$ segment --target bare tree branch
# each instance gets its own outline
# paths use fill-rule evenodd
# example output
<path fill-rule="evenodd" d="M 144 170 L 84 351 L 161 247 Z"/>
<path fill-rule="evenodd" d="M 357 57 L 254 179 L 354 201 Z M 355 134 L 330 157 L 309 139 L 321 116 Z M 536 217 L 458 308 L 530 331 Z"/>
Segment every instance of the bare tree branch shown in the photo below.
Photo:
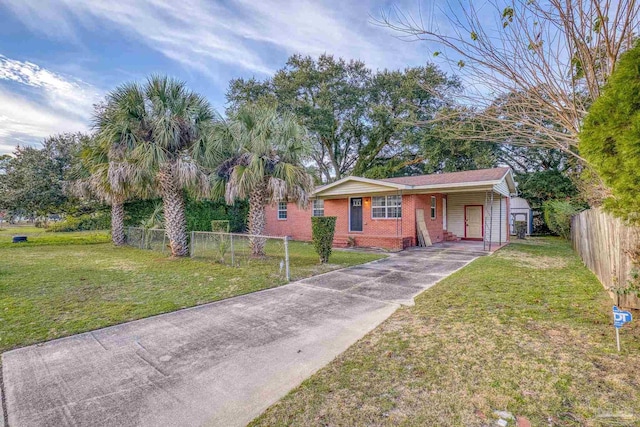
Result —
<path fill-rule="evenodd" d="M 612 72 L 621 53 L 630 48 L 640 26 L 637 0 L 512 0 L 504 2 L 491 0 L 478 6 L 471 1 L 460 0 L 439 8 L 439 17 L 433 9 L 428 19 L 416 18 L 396 7 L 381 15 L 377 23 L 397 31 L 410 39 L 428 41 L 430 46 L 439 46 L 432 53 L 458 67 L 468 90 L 457 100 L 461 107 L 442 111 L 433 122 L 459 123 L 451 131 L 457 137 L 464 136 L 472 139 L 520 145 L 544 146 L 558 149 L 583 161 L 577 151 L 577 137 L 584 116 Z M 472 117 L 476 120 L 471 133 L 465 121 Z"/>

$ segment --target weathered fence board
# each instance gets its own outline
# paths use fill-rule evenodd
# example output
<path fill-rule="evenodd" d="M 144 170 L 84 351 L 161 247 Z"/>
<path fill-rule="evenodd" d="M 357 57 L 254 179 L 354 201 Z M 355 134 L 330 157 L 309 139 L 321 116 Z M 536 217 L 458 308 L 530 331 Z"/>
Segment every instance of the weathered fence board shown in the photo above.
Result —
<path fill-rule="evenodd" d="M 599 209 L 590 209 L 572 217 L 571 235 L 573 247 L 581 257 L 587 267 L 594 272 L 606 289 L 618 288 L 626 285 L 631 278 L 632 269 L 638 267 L 634 265 L 633 257 L 637 256 L 640 245 L 640 228 L 626 225 L 623 221 L 608 214 Z"/>

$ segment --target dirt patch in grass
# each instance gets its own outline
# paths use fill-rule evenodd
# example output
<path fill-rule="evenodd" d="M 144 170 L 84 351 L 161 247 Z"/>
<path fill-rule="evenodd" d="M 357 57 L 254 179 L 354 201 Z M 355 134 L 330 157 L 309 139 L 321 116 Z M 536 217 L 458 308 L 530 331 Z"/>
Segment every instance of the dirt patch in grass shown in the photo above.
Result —
<path fill-rule="evenodd" d="M 513 238 L 512 242 L 516 244 L 523 244 L 531 246 L 552 246 L 551 242 L 550 244 L 548 238 L 540 237 L 527 237 L 526 239 L 522 240 L 517 239 Z"/>
<path fill-rule="evenodd" d="M 419 296 L 414 307 L 403 308 L 326 367 L 310 378 L 253 422 L 254 426 L 495 426 L 494 410 L 502 410 L 527 418 L 533 426 L 640 426 L 640 377 L 637 370 L 640 365 L 640 328 L 637 323 L 623 328 L 623 351 L 617 354 L 610 312 L 612 303 L 602 286 L 573 253 L 566 242 L 556 239 L 545 239 L 545 245 L 526 242 L 512 245 L 491 256 L 480 258 Z M 563 259 L 548 269 L 544 258 Z"/>
<path fill-rule="evenodd" d="M 112 262 L 110 266 L 106 267 L 108 270 L 131 271 L 135 271 L 141 268 L 143 264 L 131 261 L 132 260 L 116 260 L 118 261 Z"/>
<path fill-rule="evenodd" d="M 561 269 L 567 266 L 568 262 L 565 258 L 557 256 L 552 256 L 536 255 L 523 252 L 501 251 L 495 254 L 496 256 L 503 259 L 511 261 L 519 267 L 525 267 L 537 269 Z"/>

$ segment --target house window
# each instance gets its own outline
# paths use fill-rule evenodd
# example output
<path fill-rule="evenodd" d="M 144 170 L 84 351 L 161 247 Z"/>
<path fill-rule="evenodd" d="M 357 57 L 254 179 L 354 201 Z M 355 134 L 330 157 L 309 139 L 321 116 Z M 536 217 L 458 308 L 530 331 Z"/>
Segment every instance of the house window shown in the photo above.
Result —
<path fill-rule="evenodd" d="M 437 212 L 436 209 L 437 205 L 437 201 L 436 196 L 431 196 L 431 201 L 430 216 L 432 220 L 435 220 L 437 216 Z"/>
<path fill-rule="evenodd" d="M 287 202 L 279 202 L 278 205 L 278 219 L 281 220 L 286 220 L 287 218 Z"/>
<path fill-rule="evenodd" d="M 313 201 L 313 210 L 312 215 L 315 217 L 320 217 L 324 216 L 324 200 L 320 199 L 318 199 Z"/>
<path fill-rule="evenodd" d="M 372 197 L 372 218 L 401 218 L 401 209 L 402 197 L 398 195 L 392 196 Z"/>

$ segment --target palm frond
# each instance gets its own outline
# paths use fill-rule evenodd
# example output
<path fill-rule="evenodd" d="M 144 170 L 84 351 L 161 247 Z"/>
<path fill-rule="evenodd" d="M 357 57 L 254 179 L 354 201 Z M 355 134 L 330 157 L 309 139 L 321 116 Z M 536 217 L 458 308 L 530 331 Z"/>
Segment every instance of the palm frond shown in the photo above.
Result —
<path fill-rule="evenodd" d="M 224 150 L 227 154 L 226 158 L 218 162 L 216 173 L 218 179 L 226 182 L 225 198 L 227 202 L 248 197 L 251 193 L 266 188 L 270 201 L 292 200 L 306 206 L 308 202 L 308 195 L 313 189 L 313 180 L 304 167 L 304 162 L 311 150 L 306 130 L 300 126 L 291 114 L 278 114 L 275 109 L 248 105 L 238 110 L 224 125 L 217 128 L 218 133 L 216 138 L 220 147 L 224 141 Z"/>

